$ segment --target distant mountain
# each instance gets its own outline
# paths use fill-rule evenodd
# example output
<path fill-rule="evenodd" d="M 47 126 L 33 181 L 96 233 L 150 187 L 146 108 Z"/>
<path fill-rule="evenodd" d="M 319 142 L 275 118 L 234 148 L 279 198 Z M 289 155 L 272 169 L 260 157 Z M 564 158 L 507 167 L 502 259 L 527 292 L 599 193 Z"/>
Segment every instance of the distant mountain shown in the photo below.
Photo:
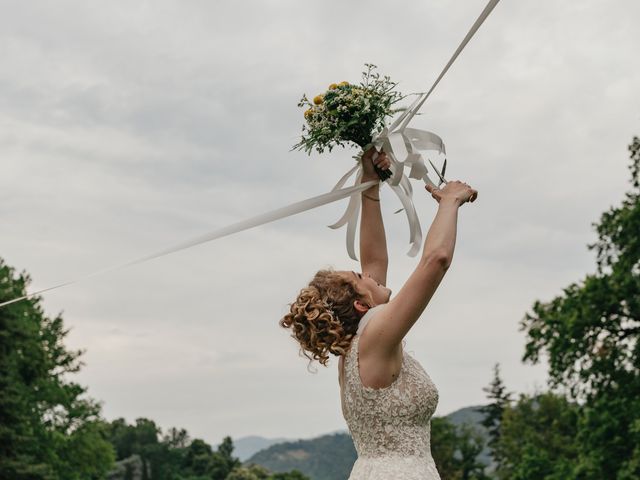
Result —
<path fill-rule="evenodd" d="M 352 440 L 348 432 L 338 432 L 310 439 L 291 442 L 276 443 L 256 453 L 243 462 L 248 465 L 253 463 L 261 465 L 274 472 L 285 472 L 294 469 L 298 469 L 313 480 L 346 480 L 357 457 Z M 479 410 L 479 405 L 460 409 L 446 416 L 448 420 L 457 426 L 467 423 L 474 425 L 481 434 L 486 438 L 486 430 L 480 423 L 484 415 Z M 486 448 L 481 455 L 481 460 L 490 466 L 491 460 L 489 452 Z"/>
<path fill-rule="evenodd" d="M 480 424 L 485 415 L 480 410 L 483 406 L 472 406 L 468 407 L 464 407 L 449 414 L 445 417 L 452 423 L 458 426 L 465 423 L 477 425 L 480 430 L 484 433 L 486 433 L 486 429 Z"/>
<path fill-rule="evenodd" d="M 233 455 L 237 457 L 242 461 L 245 461 L 257 452 L 265 449 L 275 444 L 294 441 L 293 439 L 282 438 L 267 438 L 259 436 L 247 436 L 236 439 L 233 439 L 234 449 Z"/>
<path fill-rule="evenodd" d="M 297 469 L 314 480 L 340 480 L 347 479 L 357 456 L 351 437 L 346 433 L 337 433 L 322 436 L 308 440 L 301 440 L 273 445 L 257 453 L 247 460 L 245 464 L 259 464 L 274 472 L 284 472 Z"/>

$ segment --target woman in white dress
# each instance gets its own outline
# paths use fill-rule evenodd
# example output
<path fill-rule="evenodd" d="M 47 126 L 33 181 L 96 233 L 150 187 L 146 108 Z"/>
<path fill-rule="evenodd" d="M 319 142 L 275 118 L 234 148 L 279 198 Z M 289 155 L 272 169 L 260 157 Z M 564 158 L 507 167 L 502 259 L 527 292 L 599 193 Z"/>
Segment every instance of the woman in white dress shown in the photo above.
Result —
<path fill-rule="evenodd" d="M 379 184 L 363 192 L 360 238 L 361 272 L 325 270 L 318 271 L 309 285 L 302 289 L 287 314 L 280 321 L 281 326 L 290 329 L 306 357 L 326 366 L 330 353 L 339 357 L 339 379 L 343 414 L 351 433 L 358 456 L 348 480 L 414 480 L 440 480 L 439 475 L 431 455 L 430 442 L 430 420 L 438 403 L 438 390 L 420 364 L 403 350 L 403 339 L 425 309 L 451 264 L 455 246 L 459 206 L 477 199 L 477 191 L 460 181 L 450 181 L 441 189 L 426 187 L 430 194 L 440 205 L 426 237 L 423 252 L 416 268 L 395 297 L 391 298 L 391 291 L 386 285 L 388 260 L 385 232 L 380 209 Z M 363 157 L 363 183 L 378 178 L 373 165 L 388 170 L 390 162 L 383 152 L 377 156 L 372 148 Z"/>

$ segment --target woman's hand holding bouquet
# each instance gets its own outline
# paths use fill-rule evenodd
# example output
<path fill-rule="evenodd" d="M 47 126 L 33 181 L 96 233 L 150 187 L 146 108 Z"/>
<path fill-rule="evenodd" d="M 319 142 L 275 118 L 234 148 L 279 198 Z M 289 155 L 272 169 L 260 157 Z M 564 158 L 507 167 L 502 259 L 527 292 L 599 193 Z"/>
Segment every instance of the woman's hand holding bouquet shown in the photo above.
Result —
<path fill-rule="evenodd" d="M 378 171 L 388 172 L 391 164 L 390 160 L 384 151 L 378 153 L 375 147 L 370 147 L 363 155 L 361 159 L 363 172 L 361 182 L 365 183 L 369 181 L 380 179 Z"/>

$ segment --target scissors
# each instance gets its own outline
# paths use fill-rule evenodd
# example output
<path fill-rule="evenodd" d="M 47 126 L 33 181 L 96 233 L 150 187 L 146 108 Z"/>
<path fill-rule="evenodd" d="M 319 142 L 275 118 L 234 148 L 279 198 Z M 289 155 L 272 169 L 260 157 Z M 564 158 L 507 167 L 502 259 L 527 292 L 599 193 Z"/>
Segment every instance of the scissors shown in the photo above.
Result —
<path fill-rule="evenodd" d="M 448 183 L 444 176 L 446 169 L 446 157 L 443 166 L 442 173 L 440 173 L 436 167 L 431 161 L 429 158 L 429 162 L 437 174 L 440 180 L 440 182 L 437 187 L 438 189 L 443 182 L 445 185 Z M 470 199 L 478 194 L 476 192 L 471 195 L 467 201 L 474 201 Z"/>
<path fill-rule="evenodd" d="M 441 188 L 440 187 L 443 183 L 446 184 L 448 183 L 446 179 L 444 177 L 446 171 L 447 159 L 445 158 L 443 165 L 442 171 L 441 173 L 429 158 L 428 160 L 432 167 L 434 169 L 440 180 L 437 186 L 437 188 Z M 400 208 L 400 209 L 394 212 L 394 214 L 401 213 L 404 209 L 405 208 Z M 430 183 L 434 184 L 425 176 L 429 182 Z"/>
<path fill-rule="evenodd" d="M 443 183 L 447 185 L 447 181 L 444 177 L 446 169 L 447 161 L 447 159 L 445 158 L 442 170 L 442 172 L 439 171 L 430 159 L 428 159 L 428 160 L 432 167 L 434 169 L 440 180 L 440 181 L 437 187 L 439 188 Z"/>

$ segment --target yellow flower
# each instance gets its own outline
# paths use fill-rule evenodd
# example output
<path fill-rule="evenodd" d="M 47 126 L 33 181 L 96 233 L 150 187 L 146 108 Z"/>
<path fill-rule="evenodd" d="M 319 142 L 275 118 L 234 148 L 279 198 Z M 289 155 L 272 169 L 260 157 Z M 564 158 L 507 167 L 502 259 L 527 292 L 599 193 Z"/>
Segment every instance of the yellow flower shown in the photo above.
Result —
<path fill-rule="evenodd" d="M 309 118 L 313 113 L 313 111 L 311 108 L 309 109 L 304 112 L 304 116 L 305 118 Z"/>
<path fill-rule="evenodd" d="M 349 85 L 349 82 L 345 81 L 343 81 L 339 83 L 338 86 L 345 86 Z"/>
<path fill-rule="evenodd" d="M 324 99 L 322 95 L 318 95 L 314 97 L 313 102 L 315 105 L 319 105 L 323 103 Z"/>
<path fill-rule="evenodd" d="M 338 85 L 335 83 L 333 83 L 329 85 L 328 89 L 332 90 L 337 88 Z"/>

